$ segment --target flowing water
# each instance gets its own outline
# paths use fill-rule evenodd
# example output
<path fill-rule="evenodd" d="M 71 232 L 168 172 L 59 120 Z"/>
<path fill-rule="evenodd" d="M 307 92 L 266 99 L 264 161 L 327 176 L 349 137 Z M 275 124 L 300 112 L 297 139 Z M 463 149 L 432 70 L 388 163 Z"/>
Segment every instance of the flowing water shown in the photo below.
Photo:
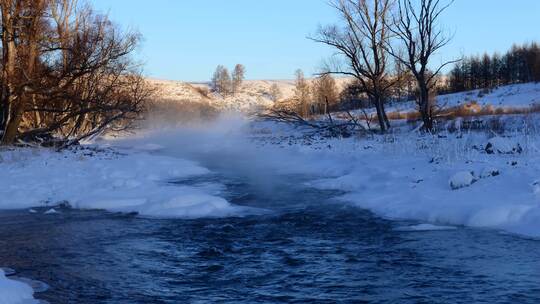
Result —
<path fill-rule="evenodd" d="M 227 186 L 227 198 L 234 204 L 267 209 L 263 214 L 241 217 L 183 220 L 162 220 L 98 211 L 65 210 L 55 215 L 32 214 L 27 211 L 0 211 L 0 266 L 15 268 L 20 276 L 44 282 L 51 287 L 46 291 L 36 294 L 37 298 L 55 303 L 540 303 L 540 242 L 503 234 L 494 231 L 463 228 L 440 231 L 404 231 L 396 228 L 416 223 L 384 220 L 366 211 L 331 200 L 337 193 L 316 190 L 304 187 L 302 176 L 282 176 L 278 185 L 267 188 L 256 186 L 248 178 L 236 177 L 228 174 L 208 176 L 209 182 L 218 179 Z M 205 180 L 182 181 L 184 183 L 199 183 Z"/>

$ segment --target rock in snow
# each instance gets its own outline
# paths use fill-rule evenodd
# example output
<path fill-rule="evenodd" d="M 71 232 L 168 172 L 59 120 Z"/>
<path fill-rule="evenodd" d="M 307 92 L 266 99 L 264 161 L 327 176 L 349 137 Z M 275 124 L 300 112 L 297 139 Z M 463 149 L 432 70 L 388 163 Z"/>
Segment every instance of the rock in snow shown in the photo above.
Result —
<path fill-rule="evenodd" d="M 532 185 L 533 189 L 533 193 L 537 195 L 540 195 L 540 180 L 535 181 Z"/>
<path fill-rule="evenodd" d="M 462 171 L 457 173 L 450 178 L 449 183 L 450 187 L 454 190 L 470 186 L 475 180 L 474 176 L 468 171 Z"/>
<path fill-rule="evenodd" d="M 500 175 L 500 171 L 497 169 L 493 167 L 485 167 L 480 174 L 480 178 L 487 178 L 496 176 Z"/>
<path fill-rule="evenodd" d="M 523 150 L 519 143 L 511 140 L 507 138 L 499 137 L 494 137 L 489 140 L 485 148 L 486 153 L 491 154 L 496 154 L 494 153 L 503 154 L 520 154 Z"/>

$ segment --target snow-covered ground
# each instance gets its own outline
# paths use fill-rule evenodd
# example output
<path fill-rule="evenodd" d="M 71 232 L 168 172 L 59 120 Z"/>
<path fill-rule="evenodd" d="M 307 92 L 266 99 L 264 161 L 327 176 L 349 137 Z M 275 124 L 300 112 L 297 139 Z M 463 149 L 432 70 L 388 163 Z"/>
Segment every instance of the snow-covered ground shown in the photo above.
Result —
<path fill-rule="evenodd" d="M 312 183 L 315 188 L 344 190 L 348 192 L 341 199 L 389 218 L 418 220 L 438 224 L 495 228 L 531 236 L 540 236 L 540 197 L 537 184 L 540 177 L 540 160 L 536 144 L 529 146 L 530 150 L 523 155 L 486 154 L 482 149 L 474 150 L 471 146 L 487 142 L 487 138 L 478 138 L 444 139 L 422 138 L 398 139 L 391 143 L 372 142 L 366 144 L 365 150 L 357 149 L 358 154 L 345 159 L 352 166 L 341 176 L 321 179 Z"/>
<path fill-rule="evenodd" d="M 7 278 L 4 271 L 0 268 L 0 304 L 38 304 L 39 302 L 35 300 L 33 296 L 34 292 L 30 286 L 24 283 L 14 280 Z"/>
<path fill-rule="evenodd" d="M 457 106 L 475 101 L 478 104 L 483 106 L 490 105 L 497 107 L 528 107 L 536 105 L 540 105 L 540 83 L 527 83 L 523 84 L 519 84 L 503 86 L 484 92 L 484 90 L 477 90 L 451 94 L 438 96 L 438 103 L 442 105 L 453 106 Z"/>
<path fill-rule="evenodd" d="M 489 132 L 463 132 L 439 134 L 435 136 L 418 134 L 405 127 L 390 135 L 361 138 L 322 140 L 313 140 L 303 145 L 289 145 L 291 139 L 286 137 L 283 130 L 265 125 L 260 132 L 267 136 L 273 134 L 280 139 L 285 150 L 295 150 L 311 159 L 327 160 L 325 164 L 315 163 L 321 172 L 334 172 L 334 176 L 312 181 L 310 185 L 317 188 L 341 190 L 347 192 L 338 199 L 388 218 L 417 220 L 427 223 L 442 225 L 459 225 L 498 229 L 527 236 L 540 237 L 540 138 L 539 132 L 530 132 L 536 128 L 523 126 L 514 132 L 499 136 Z M 508 120 L 508 126 L 512 120 L 518 125 L 526 120 L 521 117 Z M 528 119 L 534 123 L 539 121 L 537 116 Z M 328 160 L 333 160 L 332 167 L 328 167 Z"/>
<path fill-rule="evenodd" d="M 101 209 L 124 212 L 136 212 L 144 216 L 159 217 L 179 217 L 186 218 L 230 215 L 243 213 L 247 209 L 233 206 L 219 196 L 223 185 L 217 184 L 184 185 L 171 183 L 199 176 L 209 174 L 209 170 L 193 162 L 183 159 L 154 155 L 150 152 L 160 148 L 152 145 L 144 145 L 133 148 L 120 148 L 113 150 L 88 148 L 71 151 L 57 152 L 35 149 L 19 149 L 1 152 L 0 179 L 2 186 L 0 190 L 0 209 L 16 209 L 38 207 L 47 207 L 43 210 L 49 214 L 62 211 L 54 206 L 67 202 L 74 208 Z"/>
<path fill-rule="evenodd" d="M 443 108 L 448 108 L 461 106 L 465 105 L 476 104 L 479 110 L 483 107 L 491 107 L 494 109 L 525 109 L 540 106 L 540 83 L 527 83 L 523 84 L 519 84 L 503 86 L 489 90 L 476 90 L 437 96 L 437 104 Z M 409 112 L 414 111 L 417 107 L 414 101 L 409 101 L 391 104 L 387 109 L 388 112 Z"/>

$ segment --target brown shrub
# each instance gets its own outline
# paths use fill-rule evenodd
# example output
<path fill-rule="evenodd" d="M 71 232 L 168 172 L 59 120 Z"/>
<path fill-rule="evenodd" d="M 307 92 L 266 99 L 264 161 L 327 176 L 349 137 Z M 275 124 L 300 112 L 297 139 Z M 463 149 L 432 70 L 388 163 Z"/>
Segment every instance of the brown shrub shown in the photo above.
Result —
<path fill-rule="evenodd" d="M 194 87 L 195 90 L 201 95 L 207 98 L 211 98 L 209 96 L 210 92 L 209 88 L 205 87 Z"/>

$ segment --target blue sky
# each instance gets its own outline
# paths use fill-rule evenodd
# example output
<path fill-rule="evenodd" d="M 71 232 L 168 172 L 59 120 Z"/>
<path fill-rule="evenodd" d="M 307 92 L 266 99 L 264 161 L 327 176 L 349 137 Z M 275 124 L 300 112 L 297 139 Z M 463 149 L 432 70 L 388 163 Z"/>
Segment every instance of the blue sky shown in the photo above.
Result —
<path fill-rule="evenodd" d="M 232 68 L 237 62 L 246 65 L 248 79 L 290 79 L 297 68 L 302 68 L 308 75 L 315 72 L 323 60 L 332 54 L 332 50 L 309 40 L 305 37 L 315 32 L 319 24 L 335 23 L 338 19 L 326 0 L 116 0 L 89 0 L 98 11 L 108 13 L 114 21 L 124 27 L 138 30 L 143 34 L 144 40 L 137 55 L 145 64 L 145 71 L 148 76 L 159 78 L 192 81 L 207 81 L 219 63 Z M 540 0 L 455 0 L 454 4 L 443 17 L 443 27 L 454 36 L 452 43 L 440 53 L 442 57 L 450 59 L 465 55 L 496 51 L 503 52 L 515 42 L 519 43 L 540 40 Z"/>

